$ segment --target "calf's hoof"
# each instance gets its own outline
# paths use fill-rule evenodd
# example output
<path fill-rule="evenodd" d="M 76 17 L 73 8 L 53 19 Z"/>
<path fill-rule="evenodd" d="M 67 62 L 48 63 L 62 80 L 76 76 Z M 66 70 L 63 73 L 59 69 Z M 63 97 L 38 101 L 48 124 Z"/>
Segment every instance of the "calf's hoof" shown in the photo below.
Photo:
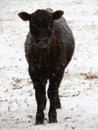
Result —
<path fill-rule="evenodd" d="M 49 123 L 56 123 L 57 121 L 57 115 L 56 111 L 52 111 L 50 110 L 48 115 L 49 119 Z"/>
<path fill-rule="evenodd" d="M 55 119 L 51 118 L 50 120 L 49 118 L 49 123 L 57 123 L 57 119 Z"/>
<path fill-rule="evenodd" d="M 37 113 L 36 117 L 36 121 L 35 124 L 38 125 L 39 124 L 43 124 L 44 122 L 44 113 L 43 112 L 41 113 Z"/>
<path fill-rule="evenodd" d="M 39 125 L 44 123 L 44 120 L 39 121 L 41 120 L 36 120 L 35 125 Z"/>
<path fill-rule="evenodd" d="M 54 114 L 50 116 L 49 117 L 49 123 L 57 123 L 57 118 L 55 114 Z"/>

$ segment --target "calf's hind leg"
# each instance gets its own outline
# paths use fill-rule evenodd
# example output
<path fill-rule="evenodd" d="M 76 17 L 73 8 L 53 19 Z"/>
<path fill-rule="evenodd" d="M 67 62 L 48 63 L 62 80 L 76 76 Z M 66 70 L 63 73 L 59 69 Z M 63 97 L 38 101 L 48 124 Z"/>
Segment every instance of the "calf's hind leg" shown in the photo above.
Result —
<path fill-rule="evenodd" d="M 61 107 L 61 105 L 59 95 L 59 90 L 57 90 L 56 103 L 56 109 L 60 109 Z"/>

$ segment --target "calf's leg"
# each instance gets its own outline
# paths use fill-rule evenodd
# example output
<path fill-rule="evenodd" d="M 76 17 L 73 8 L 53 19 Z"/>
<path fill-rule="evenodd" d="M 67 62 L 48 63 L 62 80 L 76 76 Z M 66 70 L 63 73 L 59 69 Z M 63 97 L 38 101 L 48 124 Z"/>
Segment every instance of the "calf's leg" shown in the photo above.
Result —
<path fill-rule="evenodd" d="M 37 102 L 37 106 L 36 119 L 36 123 L 34 124 L 43 124 L 44 122 L 44 111 L 46 104 L 46 93 L 45 88 L 46 84 L 46 80 L 44 81 L 38 80 L 42 78 L 38 77 L 34 74 L 33 75 L 32 69 L 29 68 L 29 73 L 34 85 L 35 93 L 36 100 Z"/>
<path fill-rule="evenodd" d="M 56 108 L 60 108 L 61 106 L 60 99 L 59 98 L 58 89 L 61 82 L 63 76 L 63 72 L 59 72 L 61 73 L 55 74 L 55 76 L 51 76 L 50 81 L 49 79 L 50 83 L 48 91 L 48 95 L 50 102 L 50 108 L 48 116 L 49 116 L 49 123 L 53 123 L 57 122 L 57 117 Z"/>
<path fill-rule="evenodd" d="M 46 96 L 45 91 L 45 86 L 43 86 L 43 83 L 39 82 L 35 83 L 34 82 L 35 94 L 35 95 L 37 103 L 37 107 L 36 120 L 36 124 L 43 124 L 44 122 L 44 110 L 46 102 L 46 99 L 45 94 Z"/>
<path fill-rule="evenodd" d="M 61 105 L 59 95 L 59 90 L 57 90 L 56 103 L 56 109 L 60 109 L 61 107 Z"/>

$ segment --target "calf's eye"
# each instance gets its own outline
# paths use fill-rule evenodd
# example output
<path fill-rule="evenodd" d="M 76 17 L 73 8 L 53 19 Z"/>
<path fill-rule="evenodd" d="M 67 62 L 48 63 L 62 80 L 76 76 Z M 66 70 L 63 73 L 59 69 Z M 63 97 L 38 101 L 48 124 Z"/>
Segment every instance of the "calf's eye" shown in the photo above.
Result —
<path fill-rule="evenodd" d="M 32 24 L 31 23 L 32 27 L 37 28 L 37 25 L 36 24 Z"/>
<path fill-rule="evenodd" d="M 51 30 L 52 28 L 52 26 L 49 26 L 48 29 Z"/>

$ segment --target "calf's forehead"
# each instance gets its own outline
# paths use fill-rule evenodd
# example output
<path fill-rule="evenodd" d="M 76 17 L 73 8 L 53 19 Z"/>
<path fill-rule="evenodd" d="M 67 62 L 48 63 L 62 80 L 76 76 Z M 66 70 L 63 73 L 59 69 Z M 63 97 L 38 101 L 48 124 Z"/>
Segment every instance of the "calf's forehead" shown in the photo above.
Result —
<path fill-rule="evenodd" d="M 37 23 L 50 24 L 51 22 L 51 25 L 53 21 L 52 16 L 52 14 L 51 14 L 45 10 L 37 10 L 37 11 L 31 14 L 31 22 L 37 24 Z"/>

